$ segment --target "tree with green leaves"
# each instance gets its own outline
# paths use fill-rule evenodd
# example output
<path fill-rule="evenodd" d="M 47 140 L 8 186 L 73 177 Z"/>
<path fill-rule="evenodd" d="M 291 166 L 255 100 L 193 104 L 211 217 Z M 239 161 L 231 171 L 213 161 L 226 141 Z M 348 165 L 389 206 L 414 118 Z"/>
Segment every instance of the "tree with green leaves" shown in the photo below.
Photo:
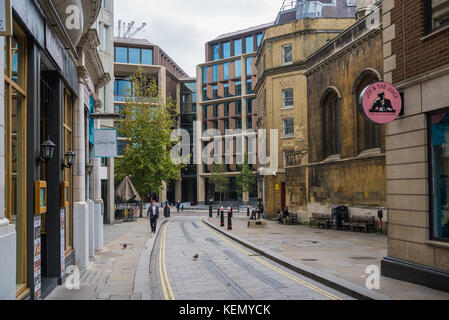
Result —
<path fill-rule="evenodd" d="M 180 179 L 180 171 L 184 165 L 174 163 L 171 158 L 171 150 L 176 142 L 172 141 L 171 136 L 177 122 L 176 104 L 170 97 L 165 102 L 161 96 L 157 83 L 154 78 L 149 78 L 139 69 L 130 79 L 131 86 L 128 91 L 124 105 L 121 109 L 121 120 L 117 122 L 118 134 L 127 138 L 123 157 L 115 160 L 115 174 L 118 181 L 122 180 L 125 176 L 129 176 L 140 195 L 148 195 L 152 192 L 159 193 L 165 183 L 169 183 Z"/>
<path fill-rule="evenodd" d="M 243 197 L 244 192 L 245 193 L 250 193 L 255 191 L 256 185 L 256 176 L 254 172 L 251 168 L 248 163 L 248 157 L 249 156 L 245 155 L 243 164 L 237 165 L 238 171 L 240 172 L 236 179 L 237 191 L 237 193 Z"/>
<path fill-rule="evenodd" d="M 226 192 L 228 190 L 229 182 L 229 178 L 226 173 L 227 169 L 225 164 L 215 164 L 213 167 L 210 178 L 211 182 L 213 183 L 215 188 L 215 192 L 218 192 L 220 197 L 220 206 L 222 202 L 222 194 Z"/>

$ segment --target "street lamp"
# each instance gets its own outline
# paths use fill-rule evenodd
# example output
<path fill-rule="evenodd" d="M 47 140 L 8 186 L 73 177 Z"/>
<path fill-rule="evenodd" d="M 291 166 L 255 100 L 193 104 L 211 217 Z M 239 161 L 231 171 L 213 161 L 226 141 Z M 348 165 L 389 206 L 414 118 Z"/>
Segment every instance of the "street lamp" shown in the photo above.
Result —
<path fill-rule="evenodd" d="M 76 155 L 77 154 L 70 150 L 71 151 L 66 152 L 64 158 L 63 168 L 67 168 L 70 169 L 74 164 L 76 156 Z"/>
<path fill-rule="evenodd" d="M 42 163 L 46 163 L 53 159 L 56 146 L 51 140 L 49 136 L 45 142 L 41 144 L 40 151 L 40 155 L 38 159 L 37 160 L 38 164 Z"/>

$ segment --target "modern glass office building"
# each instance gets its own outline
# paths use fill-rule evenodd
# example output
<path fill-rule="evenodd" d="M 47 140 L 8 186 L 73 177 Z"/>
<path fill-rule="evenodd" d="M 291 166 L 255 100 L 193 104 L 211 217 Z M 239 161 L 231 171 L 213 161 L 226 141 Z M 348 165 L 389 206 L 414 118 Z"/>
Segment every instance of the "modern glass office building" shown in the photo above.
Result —
<path fill-rule="evenodd" d="M 206 44 L 206 62 L 197 66 L 197 86 L 198 94 L 197 111 L 198 119 L 201 123 L 202 134 L 199 143 L 200 155 L 209 142 L 204 134 L 206 130 L 210 133 L 223 139 L 223 149 L 221 155 L 213 154 L 223 158 L 223 163 L 225 158 L 233 159 L 226 164 L 229 180 L 229 187 L 222 200 L 231 203 L 245 201 L 258 196 L 254 194 L 248 194 L 241 196 L 237 195 L 235 178 L 239 174 L 237 163 L 246 153 L 250 156 L 256 153 L 255 146 L 241 133 L 251 129 L 257 131 L 256 117 L 257 111 L 254 103 L 255 95 L 253 91 L 255 79 L 255 56 L 262 41 L 264 32 L 272 23 L 222 35 Z M 215 192 L 214 185 L 209 181 L 213 165 L 206 165 L 201 162 L 197 167 L 198 175 L 197 191 L 199 204 L 212 203 L 219 200 L 219 194 Z M 233 136 L 233 147 L 225 150 L 225 137 Z M 228 135 L 227 130 L 237 130 L 241 129 L 240 133 Z"/>

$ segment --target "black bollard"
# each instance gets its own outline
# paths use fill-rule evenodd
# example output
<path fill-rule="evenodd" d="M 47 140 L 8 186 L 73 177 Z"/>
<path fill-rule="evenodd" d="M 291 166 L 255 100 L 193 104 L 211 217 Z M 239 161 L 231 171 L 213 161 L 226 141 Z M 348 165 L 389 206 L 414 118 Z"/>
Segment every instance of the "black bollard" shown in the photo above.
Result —
<path fill-rule="evenodd" d="M 232 230 L 232 209 L 228 214 L 228 223 L 227 230 Z"/>
<path fill-rule="evenodd" d="M 224 225 L 224 211 L 222 208 L 221 213 L 221 219 L 220 226 L 223 227 L 224 227 L 225 223 Z"/>
<path fill-rule="evenodd" d="M 212 213 L 213 209 L 212 206 L 209 206 L 209 217 L 212 218 Z"/>
<path fill-rule="evenodd" d="M 217 217 L 221 216 L 220 215 L 220 208 L 217 208 Z"/>
<path fill-rule="evenodd" d="M 251 216 L 250 215 L 250 208 L 248 205 L 247 210 L 247 217 Z"/>
<path fill-rule="evenodd" d="M 231 219 L 233 216 L 233 208 L 231 205 L 230 210 Z"/>

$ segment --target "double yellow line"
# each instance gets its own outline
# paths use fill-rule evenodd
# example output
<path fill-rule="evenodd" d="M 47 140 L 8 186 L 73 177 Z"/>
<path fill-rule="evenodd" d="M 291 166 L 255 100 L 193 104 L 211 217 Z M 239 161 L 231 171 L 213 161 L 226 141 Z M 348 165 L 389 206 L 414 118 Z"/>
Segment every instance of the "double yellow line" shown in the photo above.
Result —
<path fill-rule="evenodd" d="M 272 270 L 279 273 L 288 278 L 313 291 L 319 293 L 319 294 L 332 300 L 343 300 L 343 299 L 333 294 L 326 291 L 292 275 L 282 270 L 270 263 L 261 259 L 261 258 L 256 257 L 246 250 L 235 244 L 217 232 L 212 228 L 210 227 L 207 229 L 214 233 L 220 238 L 230 245 L 246 255 L 251 257 L 260 263 Z M 203 219 L 199 220 L 205 225 L 206 225 Z"/>
<path fill-rule="evenodd" d="M 175 300 L 175 295 L 174 297 L 173 291 L 170 284 L 166 268 L 166 256 L 165 252 L 166 244 L 166 238 L 168 226 L 171 221 L 170 219 L 163 227 L 160 247 L 159 260 L 159 273 L 161 281 L 162 292 L 165 300 Z"/>

